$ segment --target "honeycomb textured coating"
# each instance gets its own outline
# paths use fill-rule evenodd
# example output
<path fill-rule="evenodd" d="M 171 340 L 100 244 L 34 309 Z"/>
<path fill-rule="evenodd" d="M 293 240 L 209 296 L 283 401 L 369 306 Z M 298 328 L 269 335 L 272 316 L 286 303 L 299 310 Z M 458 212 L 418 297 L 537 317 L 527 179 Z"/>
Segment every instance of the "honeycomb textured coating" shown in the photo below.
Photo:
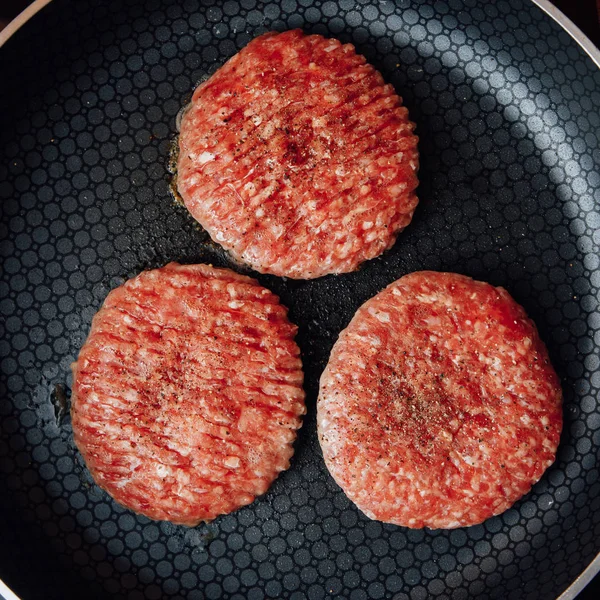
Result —
<path fill-rule="evenodd" d="M 597 304 L 600 287 L 600 72 L 571 38 L 528 0 L 481 2 L 470 0 L 409 1 L 301 0 L 200 2 L 196 0 L 54 0 L 0 50 L 4 94 L 0 114 L 0 313 L 0 505 L 3 511 L 0 576 L 23 597 L 145 599 L 391 599 L 395 600 L 542 599 L 557 597 L 600 550 L 600 485 L 597 457 L 600 446 L 600 315 Z M 211 524 L 191 530 L 150 522 L 117 506 L 94 485 L 74 447 L 69 419 L 58 426 L 49 394 L 57 382 L 69 384 L 69 366 L 79 351 L 95 313 L 110 290 L 141 271 L 175 260 L 229 265 L 184 210 L 169 199 L 168 155 L 176 132 L 176 114 L 190 99 L 193 88 L 261 32 L 298 28 L 353 43 L 397 90 L 417 125 L 421 154 L 419 209 L 393 249 L 355 273 L 303 283 L 258 276 L 290 309 L 290 319 L 300 326 L 298 341 L 306 368 L 307 416 L 291 467 L 261 500 Z M 368 521 L 352 506 L 327 473 L 318 448 L 314 411 L 319 377 L 335 339 L 362 303 L 403 274 L 424 269 L 459 272 L 507 288 L 538 326 L 565 390 L 564 431 L 555 465 L 515 508 L 478 526 L 447 532 L 413 531 Z"/>

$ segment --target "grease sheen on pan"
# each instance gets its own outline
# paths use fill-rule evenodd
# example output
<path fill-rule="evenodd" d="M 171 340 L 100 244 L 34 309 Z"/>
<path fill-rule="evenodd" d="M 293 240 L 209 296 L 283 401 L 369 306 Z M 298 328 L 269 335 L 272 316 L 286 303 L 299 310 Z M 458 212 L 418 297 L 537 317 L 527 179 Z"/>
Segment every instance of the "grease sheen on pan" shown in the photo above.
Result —
<path fill-rule="evenodd" d="M 393 244 L 399 231 L 409 224 L 418 201 L 416 196 L 418 157 L 414 126 L 391 85 L 348 44 L 295 30 L 280 34 L 270 33 L 257 37 L 195 90 L 192 103 L 182 119 L 177 184 L 186 207 L 215 240 L 236 259 L 263 273 L 305 279 L 355 270 L 361 262 L 376 257 Z"/>
<path fill-rule="evenodd" d="M 337 340 L 321 380 L 318 407 L 319 439 L 329 471 L 351 500 L 370 518 L 410 527 L 451 528 L 476 524 L 504 511 L 532 488 L 555 458 L 562 425 L 562 396 L 558 379 L 534 324 L 505 290 L 455 274 L 422 271 L 402 277 L 364 304 Z"/>
<path fill-rule="evenodd" d="M 150 518 L 193 526 L 251 503 L 257 495 L 264 494 L 280 472 L 288 468 L 301 415 L 305 413 L 302 370 L 298 347 L 294 341 L 296 327 L 287 320 L 287 310 L 274 294 L 253 280 L 228 270 L 202 265 L 170 265 L 142 273 L 111 292 L 93 320 L 91 331 L 73 367 L 72 421 L 75 440 L 95 481 L 123 505 Z"/>

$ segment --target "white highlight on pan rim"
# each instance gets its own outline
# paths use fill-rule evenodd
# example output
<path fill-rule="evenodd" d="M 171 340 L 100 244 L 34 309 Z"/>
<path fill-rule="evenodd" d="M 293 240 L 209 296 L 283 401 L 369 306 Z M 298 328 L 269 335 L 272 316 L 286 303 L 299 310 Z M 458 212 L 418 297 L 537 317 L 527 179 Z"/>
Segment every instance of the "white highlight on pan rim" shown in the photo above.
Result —
<path fill-rule="evenodd" d="M 1 580 L 0 581 L 0 597 L 4 598 L 4 600 L 20 600 L 20 598 L 10 590 L 6 584 Z"/>

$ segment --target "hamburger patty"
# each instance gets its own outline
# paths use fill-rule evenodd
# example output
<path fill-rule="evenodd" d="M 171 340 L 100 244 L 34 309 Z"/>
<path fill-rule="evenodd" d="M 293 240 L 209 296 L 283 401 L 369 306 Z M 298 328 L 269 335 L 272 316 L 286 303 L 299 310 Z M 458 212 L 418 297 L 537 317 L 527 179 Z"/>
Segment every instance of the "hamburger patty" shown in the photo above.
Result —
<path fill-rule="evenodd" d="M 191 215 L 235 258 L 260 272 L 302 279 L 352 271 L 364 260 L 374 258 L 393 245 L 399 231 L 409 224 L 418 201 L 416 196 L 418 157 L 414 126 L 391 85 L 385 84 L 380 74 L 349 44 L 295 30 L 280 34 L 268 33 L 256 38 L 195 90 L 192 103 L 182 119 L 177 181 L 178 189 Z"/>
<path fill-rule="evenodd" d="M 287 309 L 279 304 L 279 298 L 253 280 L 233 272 L 204 265 L 180 265 L 172 263 L 160 269 L 144 272 L 111 292 L 93 320 L 91 331 L 73 367 L 72 423 L 76 443 L 96 483 L 121 504 L 148 517 L 192 526 L 251 503 L 257 495 L 264 494 L 278 474 L 289 467 L 293 442 L 305 411 L 300 352 L 294 341 L 296 327 L 287 320 Z"/>
<path fill-rule="evenodd" d="M 504 511 L 526 493 L 554 460 L 562 425 L 561 388 L 533 322 L 505 290 L 457 274 L 420 272 L 402 277 L 363 305 L 339 337 L 321 380 L 318 407 L 319 439 L 329 471 L 348 496 L 368 517 L 408 527 L 451 528 L 476 524 Z"/>

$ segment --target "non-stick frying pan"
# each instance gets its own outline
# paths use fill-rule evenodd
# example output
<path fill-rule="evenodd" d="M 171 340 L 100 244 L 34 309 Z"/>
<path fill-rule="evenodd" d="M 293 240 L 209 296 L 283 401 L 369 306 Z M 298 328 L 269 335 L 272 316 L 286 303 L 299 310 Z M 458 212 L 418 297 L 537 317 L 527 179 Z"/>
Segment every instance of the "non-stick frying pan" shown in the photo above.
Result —
<path fill-rule="evenodd" d="M 279 2 L 171 0 L 53 0 L 11 37 L 0 51 L 0 194 L 1 310 L 0 575 L 22 598 L 209 599 L 376 599 L 557 598 L 591 562 L 600 549 L 600 355 L 600 71 L 578 44 L 535 4 L 522 0 L 355 1 L 283 0 Z M 198 83 L 259 33 L 298 27 L 354 43 L 402 94 L 421 137 L 420 205 L 413 222 L 390 252 L 349 275 L 296 282 L 260 275 L 259 280 L 279 294 L 297 325 L 305 368 L 308 412 L 292 465 L 267 494 L 248 507 L 194 529 L 152 522 L 120 507 L 93 483 L 75 447 L 59 384 L 70 388 L 70 366 L 85 338 L 92 317 L 110 289 L 137 273 L 173 260 L 230 264 L 169 194 L 169 151 L 176 132 L 176 115 Z M 346 498 L 324 468 L 315 432 L 315 403 L 319 377 L 334 341 L 360 304 L 399 276 L 418 269 L 457 271 L 507 288 L 536 321 L 563 384 L 565 425 L 557 460 L 529 494 L 508 511 L 477 526 L 449 531 L 411 530 L 369 521 Z"/>

